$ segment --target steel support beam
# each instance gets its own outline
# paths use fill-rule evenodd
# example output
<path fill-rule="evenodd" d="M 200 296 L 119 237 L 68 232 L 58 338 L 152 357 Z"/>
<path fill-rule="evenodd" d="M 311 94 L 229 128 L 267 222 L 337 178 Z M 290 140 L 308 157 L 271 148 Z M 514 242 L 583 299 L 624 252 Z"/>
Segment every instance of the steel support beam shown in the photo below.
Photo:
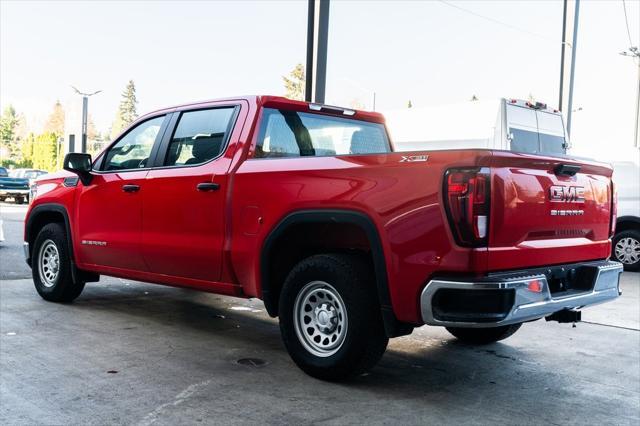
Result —
<path fill-rule="evenodd" d="M 580 0 L 564 0 L 563 11 L 563 21 L 561 55 L 560 86 L 559 91 L 559 110 L 565 113 L 567 121 L 566 123 L 567 133 L 571 133 L 575 68 L 577 45 Z"/>
<path fill-rule="evenodd" d="M 87 140 L 88 118 L 88 97 L 83 95 L 82 102 L 82 127 L 81 144 L 81 148 L 80 153 L 87 153 Z"/>
<path fill-rule="evenodd" d="M 306 77 L 305 92 L 305 100 L 308 102 L 325 103 L 326 76 L 328 37 L 329 13 L 330 0 L 308 0 L 307 52 L 305 73 Z"/>
<path fill-rule="evenodd" d="M 565 63 L 565 59 L 567 55 L 567 49 L 569 49 L 569 46 L 567 42 L 567 16 L 568 0 L 563 0 L 563 12 L 562 35 L 560 69 L 559 95 L 558 108 L 560 111 L 564 111 L 563 97 L 564 93 L 564 85 Z"/>

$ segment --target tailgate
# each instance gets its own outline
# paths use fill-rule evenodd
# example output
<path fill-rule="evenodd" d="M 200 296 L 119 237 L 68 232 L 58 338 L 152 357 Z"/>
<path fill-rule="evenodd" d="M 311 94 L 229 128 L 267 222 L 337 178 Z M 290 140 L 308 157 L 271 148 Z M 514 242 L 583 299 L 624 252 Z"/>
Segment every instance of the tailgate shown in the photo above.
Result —
<path fill-rule="evenodd" d="M 612 206 L 611 167 L 596 162 L 494 151 L 491 159 L 492 191 L 489 236 L 488 266 L 490 270 L 498 270 L 568 263 L 607 258 L 610 253 L 609 231 Z"/>

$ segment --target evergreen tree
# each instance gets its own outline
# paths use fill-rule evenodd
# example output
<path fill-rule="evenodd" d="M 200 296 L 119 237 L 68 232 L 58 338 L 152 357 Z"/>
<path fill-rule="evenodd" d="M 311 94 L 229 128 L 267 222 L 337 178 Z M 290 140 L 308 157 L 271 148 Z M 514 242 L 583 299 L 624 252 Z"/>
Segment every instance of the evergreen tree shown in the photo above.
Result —
<path fill-rule="evenodd" d="M 285 88 L 285 96 L 290 99 L 297 100 L 304 100 L 305 92 L 305 86 L 306 82 L 305 77 L 305 70 L 303 65 L 299 63 L 295 67 L 290 73 L 288 77 L 286 76 L 282 76 Z"/>
<path fill-rule="evenodd" d="M 114 140 L 121 132 L 124 128 L 119 113 L 117 113 L 115 118 L 112 124 L 110 132 L 110 136 L 111 140 Z"/>
<path fill-rule="evenodd" d="M 412 102 L 410 99 L 407 104 L 407 108 L 412 108 L 413 106 Z"/>
<path fill-rule="evenodd" d="M 34 168 L 50 171 L 54 171 L 57 167 L 57 146 L 58 136 L 52 132 L 46 132 L 36 137 L 34 142 L 33 149 L 32 163 Z"/>
<path fill-rule="evenodd" d="M 358 110 L 364 110 L 366 107 L 364 103 L 359 99 L 357 98 L 353 98 L 349 104 L 350 108 Z"/>
<path fill-rule="evenodd" d="M 472 96 L 470 100 L 471 102 L 478 101 L 479 99 L 475 94 L 473 95 Z"/>
<path fill-rule="evenodd" d="M 25 139 L 29 132 L 29 127 L 26 119 L 23 113 L 19 113 L 16 115 L 17 123 L 14 129 L 14 140 L 19 142 Z"/>
<path fill-rule="evenodd" d="M 44 127 L 44 132 L 54 133 L 61 138 L 64 134 L 65 122 L 65 113 L 63 108 L 60 102 L 56 101 L 54 108 L 51 114 L 50 114 Z"/>
<path fill-rule="evenodd" d="M 33 168 L 33 154 L 35 145 L 35 141 L 36 137 L 33 133 L 29 133 L 22 141 L 21 145 L 22 163 L 22 167 L 29 168 Z"/>
<path fill-rule="evenodd" d="M 136 90 L 134 81 L 130 80 L 124 90 L 115 119 L 112 126 L 111 136 L 114 138 L 125 128 L 131 124 L 137 117 L 137 105 Z"/>
<path fill-rule="evenodd" d="M 0 149 L 3 153 L 3 158 L 6 154 L 9 157 L 2 160 L 15 160 L 15 157 L 19 155 L 19 150 L 17 145 L 16 128 L 19 123 L 19 119 L 13 106 L 8 105 L 0 118 Z"/>
<path fill-rule="evenodd" d="M 124 128 L 129 125 L 138 117 L 137 112 L 137 105 L 136 90 L 135 85 L 133 80 L 130 80 L 127 85 L 124 92 L 122 94 L 122 99 L 119 108 L 119 113 L 123 123 Z"/>

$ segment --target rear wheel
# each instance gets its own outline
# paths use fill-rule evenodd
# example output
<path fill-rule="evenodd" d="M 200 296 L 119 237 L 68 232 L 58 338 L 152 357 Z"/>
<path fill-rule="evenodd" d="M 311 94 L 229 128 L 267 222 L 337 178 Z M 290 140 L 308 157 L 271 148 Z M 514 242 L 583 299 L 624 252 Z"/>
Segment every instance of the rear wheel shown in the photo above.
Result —
<path fill-rule="evenodd" d="M 44 299 L 50 301 L 67 303 L 72 301 L 80 295 L 84 287 L 84 282 L 74 282 L 72 278 L 70 253 L 64 228 L 59 223 L 52 223 L 43 227 L 36 238 L 33 249 L 32 274 L 35 287 L 40 296 Z"/>
<path fill-rule="evenodd" d="M 617 233 L 614 237 L 612 242 L 613 248 L 613 258 L 623 264 L 625 270 L 636 272 L 640 271 L 640 232 L 635 230 L 628 230 Z"/>
<path fill-rule="evenodd" d="M 388 342 L 384 329 L 377 297 L 376 289 L 369 266 L 358 256 L 327 254 L 309 257 L 297 264 L 287 277 L 280 296 L 279 309 L 280 329 L 286 348 L 296 364 L 309 375 L 324 380 L 342 380 L 362 373 L 373 367 L 384 353 Z"/>
<path fill-rule="evenodd" d="M 521 326 L 523 324 L 513 324 L 504 326 L 489 328 L 468 328 L 446 327 L 447 331 L 463 342 L 473 344 L 487 344 L 496 342 L 507 338 L 514 334 Z"/>
<path fill-rule="evenodd" d="M 15 199 L 15 203 L 18 204 L 24 204 L 25 200 L 24 197 L 16 197 Z"/>

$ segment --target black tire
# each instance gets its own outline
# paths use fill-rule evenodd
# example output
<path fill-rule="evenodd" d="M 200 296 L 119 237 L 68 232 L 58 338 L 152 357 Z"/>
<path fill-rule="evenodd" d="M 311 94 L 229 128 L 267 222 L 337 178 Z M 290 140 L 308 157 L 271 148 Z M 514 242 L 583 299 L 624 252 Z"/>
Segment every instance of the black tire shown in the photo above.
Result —
<path fill-rule="evenodd" d="M 285 345 L 293 361 L 304 371 L 311 376 L 324 380 L 335 381 L 343 380 L 364 373 L 377 363 L 386 349 L 388 338 L 385 332 L 378 301 L 376 287 L 370 267 L 360 256 L 336 254 L 324 254 L 313 256 L 303 260 L 295 266 L 286 279 L 279 300 L 279 318 L 282 337 Z M 319 327 L 313 332 L 309 333 L 309 325 L 304 317 L 304 324 L 296 319 L 295 309 L 300 306 L 299 312 L 302 316 L 311 306 L 303 302 L 303 296 L 317 285 L 318 299 L 327 300 L 313 310 L 317 314 L 317 309 L 332 308 L 336 320 L 334 334 L 340 337 L 335 341 L 341 344 L 321 355 L 315 354 L 308 348 L 314 345 L 307 340 L 321 336 L 316 345 L 323 343 L 333 345 L 333 335 L 323 334 Z M 296 321 L 302 326 L 301 338 L 296 331 Z M 321 323 L 320 315 L 316 315 L 312 325 Z M 298 294 L 302 297 L 297 305 Z M 340 316 L 344 310 L 346 316 Z"/>
<path fill-rule="evenodd" d="M 25 197 L 16 197 L 14 200 L 16 204 L 24 204 L 25 199 L 23 198 Z"/>
<path fill-rule="evenodd" d="M 468 328 L 446 327 L 447 331 L 464 343 L 475 344 L 490 344 L 507 338 L 514 334 L 521 326 L 523 324 L 513 324 L 504 326 L 489 328 Z"/>
<path fill-rule="evenodd" d="M 640 231 L 636 230 L 626 230 L 615 234 L 615 235 L 612 241 L 612 259 L 622 263 L 625 271 L 637 272 L 640 271 Z"/>
<path fill-rule="evenodd" d="M 70 252 L 67 241 L 66 233 L 62 225 L 57 223 L 51 223 L 42 228 L 35 240 L 32 253 L 32 275 L 36 290 L 43 299 L 54 302 L 67 303 L 71 302 L 80 295 L 84 287 L 85 282 L 74 282 L 72 278 Z M 44 258 L 48 256 L 44 252 L 55 253 L 49 259 L 49 267 L 57 271 L 55 274 L 45 267 Z M 57 262 L 51 260 L 57 256 Z"/>
<path fill-rule="evenodd" d="M 5 202 L 6 198 L 7 197 L 0 197 L 0 202 Z"/>

